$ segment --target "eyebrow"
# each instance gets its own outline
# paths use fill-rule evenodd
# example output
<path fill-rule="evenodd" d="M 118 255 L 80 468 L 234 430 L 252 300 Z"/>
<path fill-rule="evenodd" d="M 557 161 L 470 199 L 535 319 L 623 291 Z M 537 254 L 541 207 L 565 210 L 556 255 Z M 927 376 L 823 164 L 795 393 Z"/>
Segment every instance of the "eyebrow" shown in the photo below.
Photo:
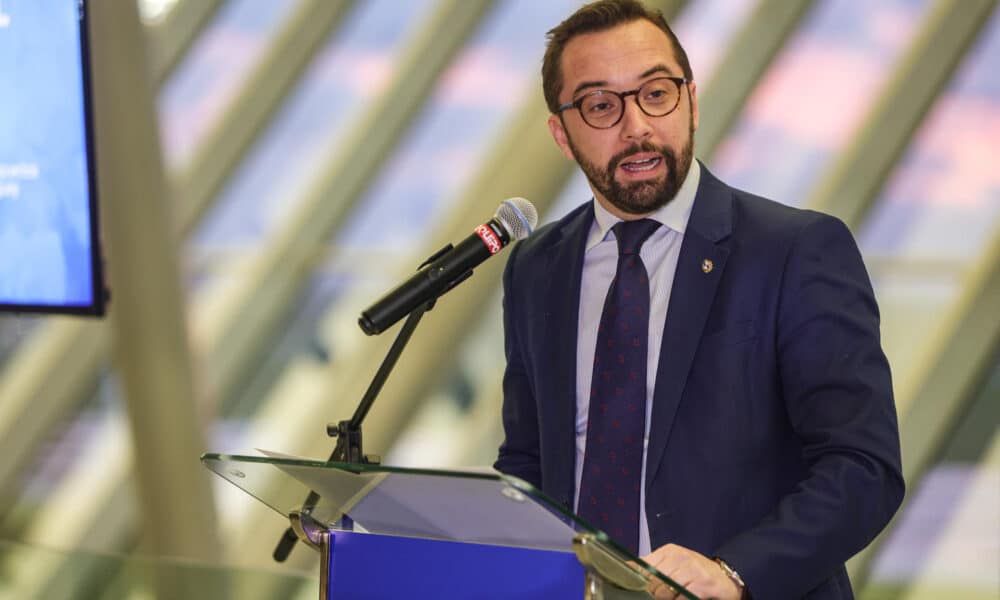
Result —
<path fill-rule="evenodd" d="M 592 88 L 605 88 L 609 83 L 605 80 L 599 80 L 597 81 L 585 81 L 577 85 L 572 94 L 572 97 L 577 97 L 580 92 Z M 658 73 L 664 73 L 669 76 L 673 76 L 673 71 L 667 65 L 660 63 L 644 71 L 639 77 L 639 79 L 644 79 Z"/>

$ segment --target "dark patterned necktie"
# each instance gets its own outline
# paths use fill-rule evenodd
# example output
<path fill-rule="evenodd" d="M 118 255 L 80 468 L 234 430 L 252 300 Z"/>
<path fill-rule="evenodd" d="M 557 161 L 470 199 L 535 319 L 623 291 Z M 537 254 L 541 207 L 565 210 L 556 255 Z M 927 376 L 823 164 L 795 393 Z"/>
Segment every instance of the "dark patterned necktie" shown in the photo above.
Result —
<path fill-rule="evenodd" d="M 655 221 L 644 219 L 619 223 L 613 227 L 619 250 L 617 272 L 610 286 L 599 325 L 589 407 L 586 445 L 578 508 L 579 515 L 586 521 L 602 530 L 623 547 L 634 553 L 638 552 L 639 508 L 647 384 L 647 346 L 650 298 L 647 273 L 639 254 L 642 244 L 660 225 Z"/>

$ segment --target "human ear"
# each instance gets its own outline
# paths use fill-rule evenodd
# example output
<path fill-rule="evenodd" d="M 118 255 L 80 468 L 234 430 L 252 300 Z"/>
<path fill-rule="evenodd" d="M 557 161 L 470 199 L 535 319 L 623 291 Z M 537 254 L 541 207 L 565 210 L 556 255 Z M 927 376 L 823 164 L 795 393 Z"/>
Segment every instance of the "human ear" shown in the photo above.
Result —
<path fill-rule="evenodd" d="M 697 131 L 699 122 L 699 115 L 696 91 L 696 84 L 694 81 L 690 81 L 687 85 L 689 92 L 689 97 L 691 106 L 692 122 L 693 129 Z"/>
<path fill-rule="evenodd" d="M 551 134 L 557 145 L 562 153 L 567 159 L 575 160 L 569 143 L 568 136 L 561 118 L 557 115 L 553 114 L 548 117 L 547 123 Z"/>

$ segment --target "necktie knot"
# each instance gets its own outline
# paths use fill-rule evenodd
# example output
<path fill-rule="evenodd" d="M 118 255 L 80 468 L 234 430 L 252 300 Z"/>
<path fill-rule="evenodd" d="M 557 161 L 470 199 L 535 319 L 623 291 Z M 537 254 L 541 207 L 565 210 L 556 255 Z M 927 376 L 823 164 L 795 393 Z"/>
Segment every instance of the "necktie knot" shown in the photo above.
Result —
<path fill-rule="evenodd" d="M 638 254 L 642 245 L 656 230 L 660 224 L 656 221 L 649 219 L 641 219 L 630 221 L 623 221 L 616 224 L 613 228 L 618 245 L 620 255 Z"/>

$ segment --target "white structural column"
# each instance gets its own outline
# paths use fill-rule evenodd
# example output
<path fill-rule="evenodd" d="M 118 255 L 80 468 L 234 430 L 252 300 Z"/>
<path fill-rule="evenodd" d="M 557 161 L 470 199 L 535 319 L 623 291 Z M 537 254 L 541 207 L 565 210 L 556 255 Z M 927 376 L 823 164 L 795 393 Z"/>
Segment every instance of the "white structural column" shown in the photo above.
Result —
<path fill-rule="evenodd" d="M 142 550 L 150 553 L 209 561 L 218 556 L 214 512 L 207 472 L 198 461 L 205 446 L 197 411 L 175 239 L 170 217 L 149 72 L 146 61 L 146 42 L 134 2 L 92 2 L 91 31 L 100 194 L 112 300 L 109 313 L 114 360 L 121 379 L 133 443 L 133 464 L 142 514 Z"/>

